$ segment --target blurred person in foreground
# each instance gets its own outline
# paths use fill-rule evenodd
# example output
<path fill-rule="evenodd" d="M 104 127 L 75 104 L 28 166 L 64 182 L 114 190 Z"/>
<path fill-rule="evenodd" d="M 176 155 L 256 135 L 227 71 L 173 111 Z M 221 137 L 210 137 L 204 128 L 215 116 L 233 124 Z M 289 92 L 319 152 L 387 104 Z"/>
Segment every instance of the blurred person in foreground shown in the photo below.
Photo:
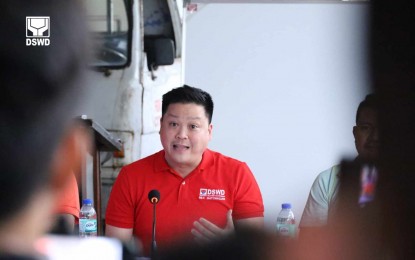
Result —
<path fill-rule="evenodd" d="M 143 243 L 145 254 L 149 254 L 152 234 L 153 205 L 149 201 L 147 196 L 150 191 L 155 189 L 160 191 L 160 200 L 157 206 L 157 243 L 160 248 L 169 247 L 180 241 L 187 240 L 209 241 L 230 233 L 236 228 L 249 227 L 263 228 L 263 216 L 264 208 L 261 193 L 256 181 L 247 164 L 206 148 L 212 136 L 212 126 L 213 102 L 211 96 L 203 90 L 185 85 L 163 95 L 160 135 L 161 142 L 164 149 L 152 155 L 124 167 L 118 176 L 111 192 L 106 213 L 106 235 L 116 237 L 128 242 L 134 236 L 138 237 Z"/>
<path fill-rule="evenodd" d="M 286 239 L 281 237 L 277 237 L 276 233 L 260 229 L 246 228 L 242 228 L 229 235 L 217 239 L 217 240 L 202 244 L 190 243 L 180 245 L 160 252 L 159 260 L 210 260 L 214 259 L 221 260 L 271 260 L 286 260 L 295 259 L 296 255 L 292 253 L 297 250 L 295 241 Z"/>
<path fill-rule="evenodd" d="M 415 130 L 415 27 L 412 22 L 415 6 L 412 1 L 404 0 L 395 1 L 373 1 L 370 5 L 370 37 L 369 41 L 371 81 L 379 101 L 379 126 L 381 144 L 378 157 L 377 166 L 379 173 L 374 200 L 363 207 L 359 206 L 357 202 L 359 180 L 355 177 L 342 174 L 341 184 L 339 192 L 339 203 L 336 207 L 334 219 L 330 217 L 329 226 L 329 237 L 320 246 L 321 251 L 330 249 L 332 253 L 327 259 L 385 259 L 392 260 L 415 259 L 414 243 L 415 239 L 415 224 L 413 220 L 415 211 L 415 191 L 414 187 L 415 179 L 415 140 L 414 136 Z M 354 198 L 350 201 L 350 194 Z"/>
<path fill-rule="evenodd" d="M 2 167 L 0 177 L 0 258 L 15 259 L 28 259 L 41 257 L 41 253 L 35 242 L 46 233 L 53 224 L 57 200 L 63 188 L 70 179 L 73 170 L 81 166 L 81 162 L 90 142 L 89 136 L 84 128 L 74 123 L 75 109 L 80 105 L 82 89 L 82 75 L 86 67 L 85 57 L 88 57 L 86 28 L 82 14 L 83 10 L 78 1 L 58 0 L 41 0 L 37 1 L 12 0 L 8 1 L 0 1 L 0 28 L 2 36 L 0 42 L 0 60 L 2 64 L 0 72 L 1 100 L 0 107 L 0 158 Z M 50 17 L 50 46 L 26 46 L 26 19 L 35 16 Z"/>
<path fill-rule="evenodd" d="M 332 167 L 320 173 L 315 180 L 311 188 L 310 193 L 300 223 L 300 238 L 309 235 L 313 235 L 313 231 L 317 231 L 327 225 L 330 213 L 335 207 L 339 186 L 341 164 Z M 376 164 L 379 153 L 378 114 L 378 102 L 377 98 L 374 94 L 370 94 L 359 104 L 356 115 L 356 124 L 353 128 L 353 135 L 355 140 L 355 144 L 358 155 L 355 159 L 356 162 L 367 164 Z"/>

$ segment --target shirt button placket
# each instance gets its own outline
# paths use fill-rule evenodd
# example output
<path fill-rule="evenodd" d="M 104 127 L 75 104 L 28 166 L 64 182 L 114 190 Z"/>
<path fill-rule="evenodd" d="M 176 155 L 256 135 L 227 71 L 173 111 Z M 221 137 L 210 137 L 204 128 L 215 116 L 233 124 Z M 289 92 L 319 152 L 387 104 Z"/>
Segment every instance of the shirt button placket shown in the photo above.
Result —
<path fill-rule="evenodd" d="M 179 203 L 183 201 L 184 198 L 183 197 L 185 193 L 186 184 L 186 180 L 184 180 L 180 183 L 179 190 L 178 199 Z"/>

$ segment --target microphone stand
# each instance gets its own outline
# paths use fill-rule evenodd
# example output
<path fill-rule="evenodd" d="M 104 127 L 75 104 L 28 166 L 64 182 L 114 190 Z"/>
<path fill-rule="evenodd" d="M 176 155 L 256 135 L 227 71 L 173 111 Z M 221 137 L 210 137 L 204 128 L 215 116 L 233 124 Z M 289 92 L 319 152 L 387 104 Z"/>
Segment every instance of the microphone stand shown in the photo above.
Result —
<path fill-rule="evenodd" d="M 156 231 L 156 206 L 157 202 L 152 202 L 153 206 L 153 220 L 152 233 L 152 237 L 151 254 L 151 258 L 152 260 L 156 260 L 157 258 L 157 246 L 155 237 Z"/>

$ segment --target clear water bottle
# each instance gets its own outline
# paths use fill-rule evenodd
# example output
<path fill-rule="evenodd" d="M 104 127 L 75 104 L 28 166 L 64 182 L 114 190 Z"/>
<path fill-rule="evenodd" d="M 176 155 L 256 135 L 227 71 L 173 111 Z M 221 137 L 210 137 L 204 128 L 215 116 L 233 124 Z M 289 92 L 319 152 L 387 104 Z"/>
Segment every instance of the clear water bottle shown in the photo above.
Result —
<path fill-rule="evenodd" d="M 296 227 L 294 214 L 290 203 L 282 203 L 282 208 L 277 218 L 276 230 L 279 237 L 280 236 L 290 238 L 295 238 L 296 236 Z"/>
<path fill-rule="evenodd" d="M 79 220 L 79 237 L 93 237 L 97 236 L 97 217 L 96 212 L 92 205 L 92 200 L 90 199 L 83 199 L 83 204 L 80 211 Z"/>

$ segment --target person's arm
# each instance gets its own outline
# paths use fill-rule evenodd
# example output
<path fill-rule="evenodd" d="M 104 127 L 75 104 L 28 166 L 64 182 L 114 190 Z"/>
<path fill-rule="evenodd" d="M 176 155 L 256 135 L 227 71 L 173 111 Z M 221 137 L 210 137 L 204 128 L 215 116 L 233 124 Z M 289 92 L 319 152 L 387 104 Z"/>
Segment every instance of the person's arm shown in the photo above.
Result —
<path fill-rule="evenodd" d="M 131 228 L 121 228 L 106 224 L 106 228 L 105 233 L 106 236 L 111 237 L 117 238 L 124 242 L 130 242 L 133 236 L 133 229 Z"/>
<path fill-rule="evenodd" d="M 243 219 L 235 220 L 235 227 L 236 229 L 245 228 L 256 228 L 260 229 L 264 228 L 264 218 L 262 217 L 254 217 L 250 218 L 247 218 Z"/>
<path fill-rule="evenodd" d="M 75 222 L 75 216 L 74 216 L 70 214 L 55 214 L 54 222 L 53 225 L 49 231 L 50 234 L 57 234 L 62 235 L 62 234 L 66 235 L 71 234 L 74 232 Z"/>
<path fill-rule="evenodd" d="M 300 225 L 299 234 L 300 238 L 311 239 L 316 236 L 323 231 L 327 223 L 328 214 L 331 201 L 334 199 L 334 195 L 337 188 L 337 181 L 338 167 L 336 166 L 330 169 L 323 172 L 318 175 L 313 184 L 310 190 L 309 196 L 306 203 L 301 220 Z"/>
<path fill-rule="evenodd" d="M 62 187 L 56 207 L 54 211 L 56 216 L 57 221 L 55 225 L 52 230 L 52 232 L 64 229 L 67 232 L 72 233 L 74 230 L 75 224 L 79 216 L 80 207 L 79 196 L 79 191 L 77 181 L 74 172 L 71 172 L 65 185 Z"/>
<path fill-rule="evenodd" d="M 253 228 L 264 229 L 264 210 L 263 201 L 260 189 L 257 183 L 253 174 L 246 163 L 243 163 L 239 168 L 239 173 L 238 177 L 236 181 L 236 185 L 235 189 L 237 192 L 235 193 L 233 209 L 234 215 L 233 214 L 234 219 L 235 229 L 237 230 L 243 228 Z"/>
<path fill-rule="evenodd" d="M 128 198 L 130 198 L 130 179 L 129 181 L 126 168 L 124 166 L 121 170 L 115 181 L 111 191 L 107 206 L 106 213 L 106 217 L 105 236 L 110 237 L 118 238 L 123 242 L 127 243 L 131 241 L 133 237 L 134 218 L 132 201 Z"/>
<path fill-rule="evenodd" d="M 75 223 L 75 216 L 74 216 L 70 214 L 59 214 L 59 218 L 60 216 L 65 222 L 70 232 L 73 232 L 74 231 Z"/>

